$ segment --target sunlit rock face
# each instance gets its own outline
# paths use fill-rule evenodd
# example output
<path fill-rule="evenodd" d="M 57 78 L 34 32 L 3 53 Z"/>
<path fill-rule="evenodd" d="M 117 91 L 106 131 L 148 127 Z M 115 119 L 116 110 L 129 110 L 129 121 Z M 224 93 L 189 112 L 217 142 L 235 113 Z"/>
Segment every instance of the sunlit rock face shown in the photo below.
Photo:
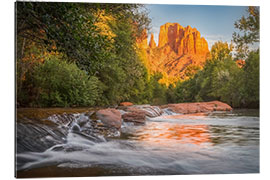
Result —
<path fill-rule="evenodd" d="M 156 48 L 156 44 L 154 40 L 154 36 L 152 32 L 151 34 L 151 38 L 149 43 L 149 47 L 152 48 Z"/>
<path fill-rule="evenodd" d="M 166 23 L 160 27 L 159 41 L 157 46 L 152 33 L 148 47 L 145 44 L 146 39 L 147 41 L 146 31 L 143 31 L 143 35 L 139 42 L 140 42 L 139 47 L 145 51 L 147 62 L 147 67 L 151 73 L 159 72 L 163 74 L 163 78 L 160 83 L 170 84 L 176 81 L 186 79 L 195 74 L 197 70 L 202 68 L 206 59 L 209 54 L 208 44 L 206 40 L 202 37 L 200 33 L 197 29 L 190 26 L 184 27 L 177 23 Z"/>

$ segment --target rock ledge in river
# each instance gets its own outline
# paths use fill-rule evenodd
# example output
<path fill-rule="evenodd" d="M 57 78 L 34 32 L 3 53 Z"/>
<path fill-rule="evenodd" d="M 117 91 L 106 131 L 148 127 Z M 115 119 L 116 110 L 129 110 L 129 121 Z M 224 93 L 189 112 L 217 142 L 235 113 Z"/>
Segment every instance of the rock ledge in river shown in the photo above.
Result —
<path fill-rule="evenodd" d="M 96 112 L 96 115 L 99 120 L 101 120 L 101 122 L 105 125 L 110 127 L 114 127 L 118 129 L 122 128 L 121 127 L 121 123 L 122 119 L 121 120 L 121 115 L 120 111 L 117 110 L 113 108 L 110 108 L 106 109 L 102 109 Z"/>
<path fill-rule="evenodd" d="M 170 104 L 161 106 L 161 108 L 167 108 L 176 113 L 181 113 L 185 114 L 194 113 L 208 112 L 217 111 L 231 111 L 232 109 L 232 107 L 225 103 L 218 101 L 213 101 L 209 102 L 188 103 Z"/>
<path fill-rule="evenodd" d="M 141 124 L 145 123 L 146 119 L 146 116 L 144 112 L 134 111 L 133 112 L 129 112 L 122 115 L 123 121 L 128 122 L 132 122 L 136 124 Z"/>

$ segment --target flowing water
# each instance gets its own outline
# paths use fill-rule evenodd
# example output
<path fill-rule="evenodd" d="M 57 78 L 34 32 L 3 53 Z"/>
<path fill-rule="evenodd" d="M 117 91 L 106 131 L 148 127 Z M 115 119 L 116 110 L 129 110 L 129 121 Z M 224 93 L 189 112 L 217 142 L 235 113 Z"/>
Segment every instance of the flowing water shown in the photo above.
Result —
<path fill-rule="evenodd" d="M 86 114 L 80 113 L 69 115 L 55 115 L 48 117 L 44 123 L 31 123 L 30 119 L 27 123 L 17 122 L 17 148 L 16 161 L 17 177 L 82 176 L 132 175 L 169 175 L 192 174 L 212 174 L 243 173 L 259 173 L 259 122 L 258 111 L 243 110 L 230 112 L 216 112 L 206 116 L 205 114 L 187 115 L 174 114 L 165 110 L 165 113 L 161 116 L 153 118 L 148 118 L 145 124 L 141 125 L 135 125 L 131 123 L 122 123 L 121 132 L 115 131 L 105 137 L 96 131 L 92 122 Z"/>

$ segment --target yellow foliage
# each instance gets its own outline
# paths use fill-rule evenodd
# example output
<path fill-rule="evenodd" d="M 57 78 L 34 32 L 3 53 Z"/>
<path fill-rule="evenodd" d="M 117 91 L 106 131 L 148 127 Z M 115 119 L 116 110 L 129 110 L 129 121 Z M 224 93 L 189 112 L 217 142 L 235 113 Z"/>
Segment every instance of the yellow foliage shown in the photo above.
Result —
<path fill-rule="evenodd" d="M 59 57 L 63 56 L 62 54 L 57 51 L 48 51 L 47 48 L 42 45 L 36 43 L 32 41 L 29 42 L 25 44 L 24 53 L 22 58 L 17 60 L 17 63 L 21 65 L 19 65 L 20 69 L 20 78 L 17 80 L 24 81 L 26 80 L 26 76 L 25 76 L 27 72 L 32 70 L 35 65 L 39 63 L 43 63 L 46 57 L 55 56 L 59 56 Z M 52 49 L 56 50 L 56 46 L 54 43 L 52 46 Z"/>
<path fill-rule="evenodd" d="M 226 42 L 219 41 L 217 42 L 212 46 L 211 51 L 211 59 L 218 59 L 220 60 L 228 58 L 230 55 L 231 57 L 231 53 L 233 49 L 233 45 L 231 44 L 233 43 L 229 44 Z"/>
<path fill-rule="evenodd" d="M 111 39 L 111 42 L 113 42 L 113 38 L 117 35 L 115 34 L 114 34 L 109 25 L 109 23 L 111 23 L 115 21 L 114 17 L 110 15 L 107 15 L 104 10 L 100 10 L 94 15 L 97 17 L 97 21 L 93 24 L 100 30 L 100 34 L 103 35 L 107 36 L 110 41 Z"/>

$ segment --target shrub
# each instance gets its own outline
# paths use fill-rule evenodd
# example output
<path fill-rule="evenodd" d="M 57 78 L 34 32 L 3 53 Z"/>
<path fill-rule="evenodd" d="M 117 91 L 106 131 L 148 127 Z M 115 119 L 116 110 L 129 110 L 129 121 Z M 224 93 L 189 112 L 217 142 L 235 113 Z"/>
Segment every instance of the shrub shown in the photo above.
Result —
<path fill-rule="evenodd" d="M 33 83 L 36 90 L 36 95 L 35 101 L 36 105 L 44 107 L 45 106 L 65 106 L 63 107 L 72 106 L 93 106 L 98 100 L 100 96 L 101 92 L 101 84 L 97 77 L 93 76 L 89 76 L 85 71 L 81 70 L 74 64 L 61 60 L 57 56 L 47 57 L 43 63 L 35 67 L 33 74 Z"/>

